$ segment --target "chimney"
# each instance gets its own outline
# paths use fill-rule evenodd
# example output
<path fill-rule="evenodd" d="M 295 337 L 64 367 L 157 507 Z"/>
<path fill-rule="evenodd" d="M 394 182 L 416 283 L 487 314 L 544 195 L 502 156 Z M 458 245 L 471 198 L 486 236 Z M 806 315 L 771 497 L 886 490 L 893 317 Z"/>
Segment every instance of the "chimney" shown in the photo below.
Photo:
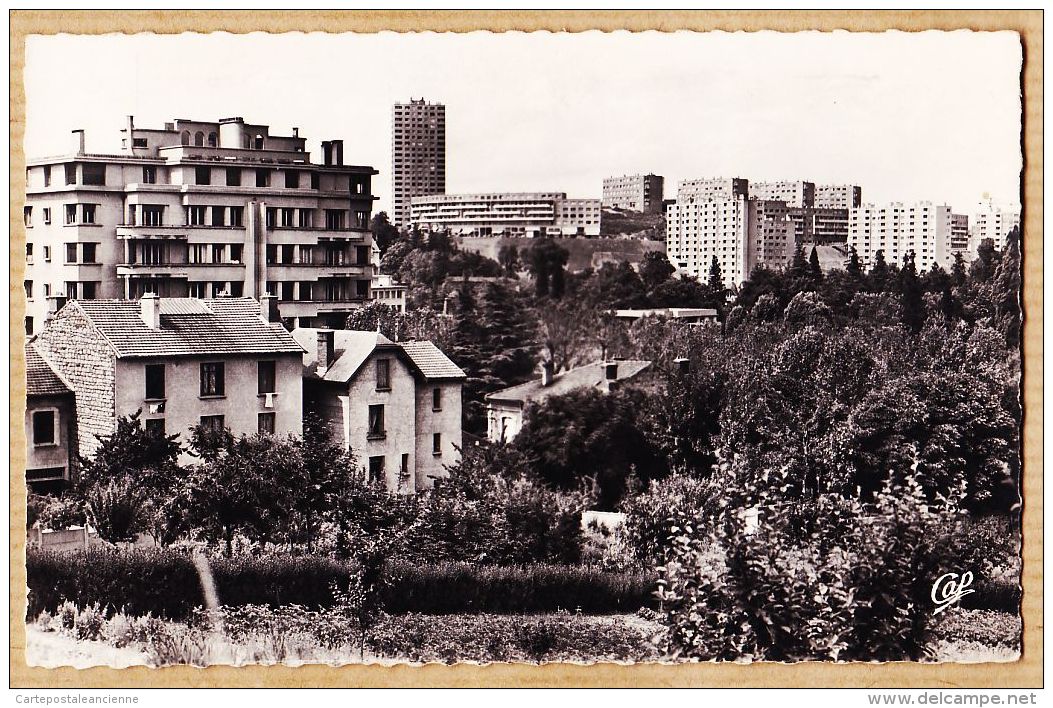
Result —
<path fill-rule="evenodd" d="M 133 155 L 134 151 L 134 116 L 128 115 L 126 119 L 127 144 L 126 145 L 128 153 Z"/>
<path fill-rule="evenodd" d="M 615 381 L 618 377 L 618 363 L 613 361 L 611 362 L 607 362 L 603 365 L 605 376 L 606 381 Z"/>
<path fill-rule="evenodd" d="M 292 129 L 293 133 L 293 137 L 299 137 L 299 128 L 297 127 L 293 127 Z"/>
<path fill-rule="evenodd" d="M 278 305 L 278 295 L 265 294 L 260 298 L 261 312 L 261 316 L 264 321 L 270 323 L 276 323 L 281 322 Z"/>
<path fill-rule="evenodd" d="M 160 300 L 156 294 L 152 293 L 145 293 L 140 299 L 141 318 L 148 328 L 156 330 L 160 329 Z"/>
<path fill-rule="evenodd" d="M 83 154 L 85 150 L 85 133 L 84 129 L 76 129 L 71 131 L 74 137 L 77 154 Z"/>
<path fill-rule="evenodd" d="M 317 353 L 318 367 L 321 372 L 327 371 L 332 364 L 335 358 L 335 332 L 332 330 L 319 330 L 317 334 Z"/>
<path fill-rule="evenodd" d="M 334 153 L 333 160 L 333 164 L 339 166 L 343 165 L 343 140 L 332 140 L 332 145 Z"/>
<path fill-rule="evenodd" d="M 677 373 L 682 376 L 686 376 L 690 370 L 690 359 L 683 357 L 678 357 L 673 362 L 676 367 Z"/>
<path fill-rule="evenodd" d="M 55 315 L 65 304 L 67 300 L 66 298 L 58 295 L 51 295 L 46 298 L 47 303 L 46 312 L 46 320 L 53 319 Z"/>
<path fill-rule="evenodd" d="M 332 143 L 331 141 L 322 141 L 323 165 L 332 165 L 332 153 L 333 155 Z"/>
<path fill-rule="evenodd" d="M 542 386 L 546 387 L 552 384 L 554 377 L 554 366 L 552 360 L 546 360 L 542 362 Z"/>

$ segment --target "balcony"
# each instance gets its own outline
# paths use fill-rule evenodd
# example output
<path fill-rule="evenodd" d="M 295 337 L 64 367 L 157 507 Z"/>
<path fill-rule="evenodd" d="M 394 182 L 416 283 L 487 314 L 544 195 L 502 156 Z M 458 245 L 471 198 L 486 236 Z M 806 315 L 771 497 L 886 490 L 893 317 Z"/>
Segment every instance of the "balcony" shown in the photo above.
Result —
<path fill-rule="evenodd" d="M 340 300 L 281 300 L 278 304 L 280 314 L 284 317 L 314 317 L 321 313 L 350 312 L 360 308 L 371 301 L 365 297 L 357 297 Z"/>
<path fill-rule="evenodd" d="M 226 148 L 185 145 L 178 145 L 160 148 L 158 152 L 160 156 L 170 161 L 180 161 L 184 160 L 225 165 L 247 164 L 282 165 L 301 165 L 310 164 L 310 152 L 240 148 Z"/>
<path fill-rule="evenodd" d="M 314 281 L 318 279 L 336 277 L 371 277 L 371 264 L 328 264 L 322 263 L 267 263 L 266 266 L 270 274 L 280 273 L 282 277 L 273 279 L 307 281 Z"/>
<path fill-rule="evenodd" d="M 244 263 L 167 263 L 157 264 L 135 263 L 122 263 L 116 265 L 117 277 L 155 277 L 186 278 L 196 280 L 244 280 Z"/>
<path fill-rule="evenodd" d="M 334 229 L 322 227 L 287 227 L 273 226 L 268 228 L 267 241 L 273 244 L 294 244 L 315 243 L 321 241 L 335 241 L 340 240 L 348 242 L 361 243 L 370 235 L 368 228 L 350 228 Z"/>

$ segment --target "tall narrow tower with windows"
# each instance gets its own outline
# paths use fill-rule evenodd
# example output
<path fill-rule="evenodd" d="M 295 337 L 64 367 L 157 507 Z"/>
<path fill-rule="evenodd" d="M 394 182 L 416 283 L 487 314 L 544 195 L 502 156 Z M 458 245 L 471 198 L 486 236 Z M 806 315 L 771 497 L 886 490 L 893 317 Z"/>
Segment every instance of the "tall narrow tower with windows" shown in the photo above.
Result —
<path fill-rule="evenodd" d="M 399 226 L 407 226 L 410 222 L 410 206 L 412 197 L 444 194 L 446 189 L 446 160 L 445 105 L 437 103 L 428 103 L 423 98 L 419 100 L 413 99 L 408 103 L 398 103 L 393 106 L 392 123 L 392 168 L 391 172 L 392 204 L 391 222 Z"/>

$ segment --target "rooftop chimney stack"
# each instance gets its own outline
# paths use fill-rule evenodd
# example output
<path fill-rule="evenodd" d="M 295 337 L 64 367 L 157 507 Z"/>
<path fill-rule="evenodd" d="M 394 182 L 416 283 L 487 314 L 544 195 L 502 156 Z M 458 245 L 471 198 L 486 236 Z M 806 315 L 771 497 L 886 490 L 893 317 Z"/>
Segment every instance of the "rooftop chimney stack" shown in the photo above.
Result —
<path fill-rule="evenodd" d="M 54 318 L 55 314 L 65 305 L 66 301 L 65 297 L 58 295 L 51 295 L 46 297 L 46 310 L 47 308 L 46 320 L 50 320 Z"/>
<path fill-rule="evenodd" d="M 330 368 L 335 358 L 335 332 L 332 330 L 320 330 L 317 334 L 317 360 L 319 371 L 322 374 Z"/>
<path fill-rule="evenodd" d="M 333 149 L 331 141 L 322 141 L 321 145 L 323 158 L 323 165 L 327 166 L 332 165 L 332 161 Z"/>
<path fill-rule="evenodd" d="M 334 153 L 333 164 L 337 166 L 343 166 L 343 140 L 333 140 L 332 143 Z"/>
<path fill-rule="evenodd" d="M 615 381 L 618 377 L 618 366 L 617 362 L 606 362 L 604 365 L 605 380 L 609 381 Z"/>
<path fill-rule="evenodd" d="M 546 360 L 542 362 L 542 386 L 546 387 L 552 384 L 554 377 L 554 363 L 550 360 Z"/>
<path fill-rule="evenodd" d="M 299 137 L 299 128 L 297 127 L 293 127 L 292 129 L 293 133 L 293 137 Z"/>
<path fill-rule="evenodd" d="M 261 312 L 261 316 L 264 321 L 270 323 L 277 323 L 281 321 L 278 305 L 278 295 L 265 294 L 260 298 Z"/>
<path fill-rule="evenodd" d="M 75 129 L 71 131 L 74 136 L 74 144 L 76 148 L 76 155 L 84 154 L 85 148 L 85 133 L 84 129 Z"/>
<path fill-rule="evenodd" d="M 145 293 L 140 299 L 140 313 L 142 319 L 148 328 L 155 330 L 160 330 L 160 300 L 156 294 L 152 293 Z"/>
<path fill-rule="evenodd" d="M 134 154 L 134 116 L 128 115 L 126 119 L 126 123 L 127 141 L 126 146 L 128 154 Z"/>

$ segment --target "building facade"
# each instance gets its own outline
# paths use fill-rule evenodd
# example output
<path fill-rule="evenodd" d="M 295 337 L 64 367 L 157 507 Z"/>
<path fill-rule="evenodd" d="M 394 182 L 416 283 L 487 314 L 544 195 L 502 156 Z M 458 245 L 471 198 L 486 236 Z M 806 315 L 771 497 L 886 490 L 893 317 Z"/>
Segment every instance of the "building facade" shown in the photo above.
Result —
<path fill-rule="evenodd" d="M 850 210 L 849 246 L 855 246 L 858 256 L 866 267 L 873 264 L 877 251 L 882 250 L 885 261 L 889 263 L 902 264 L 902 258 L 912 251 L 915 255 L 915 263 L 919 272 L 927 270 L 937 263 L 946 269 L 952 264 L 951 238 L 952 222 L 951 207 L 944 205 L 934 205 L 928 201 L 914 204 L 894 203 L 882 205 L 866 205 Z"/>
<path fill-rule="evenodd" d="M 849 213 L 848 209 L 812 207 L 788 207 L 787 214 L 789 218 L 793 223 L 797 240 L 802 244 L 821 245 L 847 242 L 848 235 Z"/>
<path fill-rule="evenodd" d="M 448 230 L 455 235 L 533 237 L 556 236 L 596 236 L 600 235 L 601 201 L 593 199 L 569 199 L 563 192 L 541 192 L 537 193 L 506 193 L 452 194 L 417 197 L 412 200 L 412 224 L 423 230 Z"/>
<path fill-rule="evenodd" d="M 461 444 L 461 388 L 466 375 L 431 342 L 415 341 L 396 344 L 377 332 L 299 328 L 292 333 L 305 351 L 302 360 L 305 409 L 320 416 L 330 427 L 336 440 L 347 446 L 372 481 L 383 482 L 389 491 L 408 494 L 431 487 L 435 479 L 447 475 L 445 467 L 457 463 Z"/>
<path fill-rule="evenodd" d="M 1005 248 L 1006 238 L 1012 229 L 1020 226 L 1021 214 L 1020 209 L 1004 208 L 996 206 L 989 200 L 980 203 L 977 207 L 972 219 L 969 251 L 974 255 L 984 239 L 991 239 L 996 249 L 1000 251 Z"/>
<path fill-rule="evenodd" d="M 815 193 L 816 187 L 814 183 L 803 181 L 771 181 L 769 182 L 749 182 L 748 189 L 750 198 L 762 201 L 780 201 L 792 208 L 809 208 L 815 206 Z"/>
<path fill-rule="evenodd" d="M 790 216 L 791 209 L 783 201 L 747 199 L 749 188 L 747 180 L 739 178 L 684 180 L 675 201 L 668 204 L 666 213 L 667 231 L 666 247 L 669 261 L 684 273 L 706 281 L 714 256 L 719 264 L 725 287 L 734 289 L 747 279 L 753 268 L 762 264 L 775 268 L 783 267 L 790 262 L 799 240 L 797 226 Z"/>
<path fill-rule="evenodd" d="M 816 185 L 815 190 L 815 197 L 814 206 L 818 208 L 844 209 L 859 208 L 862 204 L 861 187 L 853 185 Z"/>
<path fill-rule="evenodd" d="M 953 254 L 960 253 L 966 260 L 970 260 L 969 249 L 970 231 L 968 215 L 951 213 L 951 231 L 949 247 Z"/>
<path fill-rule="evenodd" d="M 150 293 L 139 300 L 83 300 L 69 302 L 50 319 L 33 343 L 42 356 L 68 383 L 76 398 L 78 453 L 87 456 L 97 449 L 99 437 L 113 433 L 118 418 L 141 411 L 146 429 L 160 434 L 185 436 L 194 425 L 229 429 L 236 435 L 261 433 L 302 434 L 302 350 L 284 326 L 269 319 L 276 318 L 273 298 L 265 298 L 263 304 L 249 298 L 194 299 L 190 298 L 159 298 Z"/>
<path fill-rule="evenodd" d="M 419 100 L 394 104 L 392 115 L 392 158 L 391 175 L 392 201 L 392 224 L 402 227 L 410 225 L 411 202 L 414 197 L 439 194 L 444 194 L 446 190 L 446 162 L 445 105 Z"/>
<path fill-rule="evenodd" d="M 77 457 L 77 434 L 75 397 L 72 389 L 55 368 L 46 362 L 33 342 L 25 344 L 26 390 L 25 430 L 27 443 L 26 482 L 32 491 L 40 493 L 58 493 L 65 487 L 74 473 Z"/>
<path fill-rule="evenodd" d="M 664 177 L 652 174 L 639 174 L 616 177 L 608 177 L 603 180 L 602 193 L 602 207 L 609 209 L 623 209 L 644 213 L 659 214 L 663 211 L 664 188 Z"/>
<path fill-rule="evenodd" d="M 292 136 L 271 136 L 269 126 L 248 124 L 240 117 L 211 122 L 177 120 L 160 129 L 138 128 L 128 116 L 121 154 L 86 153 L 82 131 L 74 131 L 76 142 L 70 155 L 28 161 L 24 219 L 27 233 L 25 287 L 27 298 L 26 332 L 40 332 L 49 296 L 61 296 L 69 300 L 136 299 L 148 291 L 163 297 L 278 296 L 280 312 L 288 325 L 342 322 L 350 311 L 369 301 L 372 188 L 373 167 L 344 165 L 342 140 L 322 142 L 323 161 L 315 165 L 295 127 Z"/>
<path fill-rule="evenodd" d="M 401 313 L 405 313 L 407 309 L 407 296 L 408 286 L 396 282 L 392 275 L 374 274 L 371 286 L 371 294 L 373 301 L 387 306 Z"/>

